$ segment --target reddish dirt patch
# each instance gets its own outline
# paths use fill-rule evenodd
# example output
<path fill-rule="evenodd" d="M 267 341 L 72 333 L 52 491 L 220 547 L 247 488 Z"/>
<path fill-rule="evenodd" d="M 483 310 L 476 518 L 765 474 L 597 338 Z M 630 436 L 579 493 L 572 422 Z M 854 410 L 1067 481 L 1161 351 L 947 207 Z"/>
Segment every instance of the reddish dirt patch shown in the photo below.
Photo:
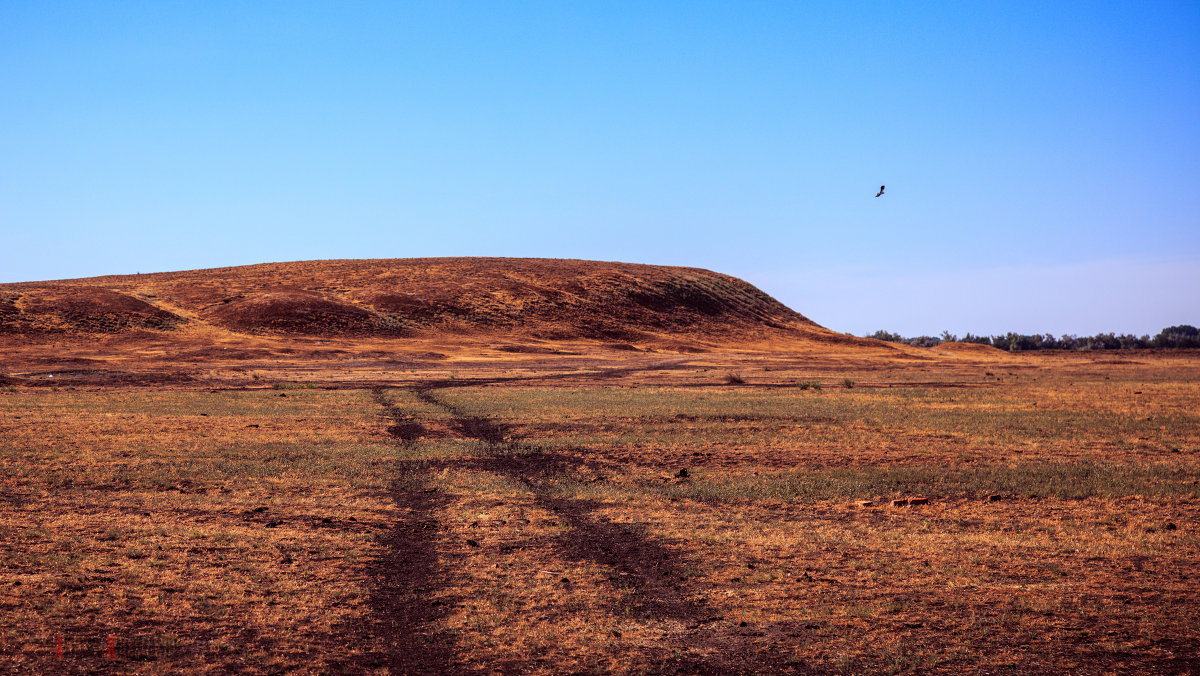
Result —
<path fill-rule="evenodd" d="M 976 343 L 954 342 L 944 342 L 937 347 L 937 349 L 951 352 L 970 353 L 974 353 L 984 355 L 993 354 L 1001 351 L 994 347 Z"/>

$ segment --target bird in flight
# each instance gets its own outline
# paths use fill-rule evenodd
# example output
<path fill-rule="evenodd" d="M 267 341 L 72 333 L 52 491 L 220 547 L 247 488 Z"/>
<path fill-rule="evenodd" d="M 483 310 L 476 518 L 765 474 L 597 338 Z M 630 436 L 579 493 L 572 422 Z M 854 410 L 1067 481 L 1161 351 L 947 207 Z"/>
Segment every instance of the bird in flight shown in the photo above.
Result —
<path fill-rule="evenodd" d="M 874 196 L 877 197 L 881 196 L 884 194 L 884 190 L 885 186 L 881 185 L 879 192 Z"/>

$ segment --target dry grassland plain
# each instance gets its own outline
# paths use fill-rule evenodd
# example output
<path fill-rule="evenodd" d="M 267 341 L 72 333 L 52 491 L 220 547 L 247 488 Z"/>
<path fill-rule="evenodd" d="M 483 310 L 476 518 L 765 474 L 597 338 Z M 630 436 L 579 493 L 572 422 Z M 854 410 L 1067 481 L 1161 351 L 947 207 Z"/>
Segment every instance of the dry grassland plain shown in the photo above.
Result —
<path fill-rule="evenodd" d="M 190 358 L 185 379 L 165 377 L 181 362 L 150 344 L 118 354 L 109 344 L 55 346 L 56 365 L 39 346 L 11 346 L 5 371 L 23 376 L 0 390 L 0 668 L 13 672 L 244 673 L 1196 673 L 1200 664 L 1200 356 L 1190 353 L 1008 355 L 990 350 L 858 351 L 827 346 L 671 352 L 580 341 L 549 350 L 500 344 L 330 343 L 263 338 L 233 346 L 236 355 Z M 125 373 L 124 381 L 96 382 L 96 373 Z"/>

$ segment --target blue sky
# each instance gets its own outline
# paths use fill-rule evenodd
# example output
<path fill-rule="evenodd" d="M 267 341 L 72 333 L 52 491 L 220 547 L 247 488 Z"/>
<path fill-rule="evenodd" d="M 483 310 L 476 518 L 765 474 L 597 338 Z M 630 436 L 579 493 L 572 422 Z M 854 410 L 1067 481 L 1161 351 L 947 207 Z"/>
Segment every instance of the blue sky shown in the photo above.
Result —
<path fill-rule="evenodd" d="M 3 2 L 0 9 L 0 281 L 20 281 L 311 259 L 478 255 L 580 258 L 703 267 L 743 277 L 823 325 L 858 335 L 882 328 L 910 335 L 940 332 L 1153 333 L 1169 324 L 1200 324 L 1200 7 L 1193 3 L 430 2 Z"/>

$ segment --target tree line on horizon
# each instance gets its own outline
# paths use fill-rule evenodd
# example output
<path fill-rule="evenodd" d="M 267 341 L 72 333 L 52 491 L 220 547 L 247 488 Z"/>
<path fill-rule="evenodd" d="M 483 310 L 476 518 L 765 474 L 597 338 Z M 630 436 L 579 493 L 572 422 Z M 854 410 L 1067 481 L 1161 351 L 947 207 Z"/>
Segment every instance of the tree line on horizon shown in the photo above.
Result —
<path fill-rule="evenodd" d="M 1164 328 L 1156 336 L 1104 333 L 1088 336 L 1065 334 L 1056 338 L 1050 333 L 1026 335 L 1013 332 L 992 336 L 967 334 L 961 337 L 944 330 L 938 337 L 931 336 L 905 337 L 882 329 L 865 337 L 920 347 L 934 347 L 946 342 L 957 342 L 981 344 L 1009 351 L 1054 350 L 1089 350 L 1148 349 L 1152 348 L 1177 349 L 1200 348 L 1200 329 L 1190 325 L 1180 325 Z"/>

